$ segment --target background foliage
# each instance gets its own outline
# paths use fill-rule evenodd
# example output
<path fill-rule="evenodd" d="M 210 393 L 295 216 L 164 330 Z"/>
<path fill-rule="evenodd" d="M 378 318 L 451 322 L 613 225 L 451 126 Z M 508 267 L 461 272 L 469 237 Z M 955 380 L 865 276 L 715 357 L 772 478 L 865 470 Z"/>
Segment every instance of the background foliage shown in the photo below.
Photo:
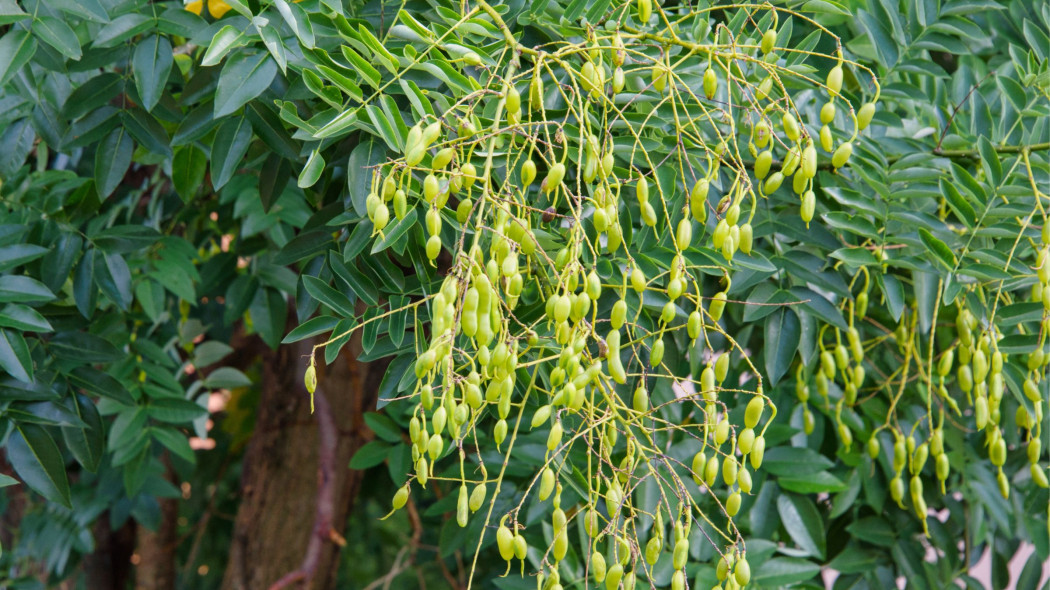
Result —
<path fill-rule="evenodd" d="M 412 490 L 412 512 L 376 522 L 413 469 L 408 432 L 416 401 L 385 401 L 418 391 L 412 366 L 430 336 L 428 304 L 451 263 L 446 253 L 430 264 L 418 173 L 408 184 L 413 211 L 376 237 L 367 202 L 377 166 L 400 159 L 413 124 L 442 118 L 443 137 L 456 138 L 457 116 L 476 103 L 476 128 L 508 132 L 496 113 L 512 61 L 527 72 L 529 59 L 513 53 L 492 14 L 453 2 L 208 2 L 202 17 L 172 1 L 0 2 L 0 368 L 0 419 L 9 474 L 0 483 L 31 488 L 35 494 L 1 558 L 5 585 L 28 588 L 80 576 L 79 563 L 94 550 L 96 518 L 156 529 L 162 516 L 157 499 L 182 497 L 172 479 L 231 490 L 222 503 L 235 511 L 236 474 L 217 466 L 250 436 L 254 374 L 227 365 L 235 332 L 255 333 L 269 346 L 332 334 L 334 339 L 314 355 L 319 370 L 336 357 L 354 326 L 362 326 L 362 361 L 393 358 L 378 393 L 384 408 L 366 419 L 377 438 L 356 454 L 350 468 L 370 470 L 340 575 L 345 583 L 368 581 L 401 564 L 398 545 L 407 545 L 433 586 L 466 576 L 478 547 L 476 581 L 502 588 L 535 587 L 514 565 L 506 579 L 493 539 L 498 518 L 515 506 L 530 548 L 525 573 L 538 570 L 553 536 L 549 506 L 526 494 L 547 458 L 546 430 L 519 433 L 488 523 L 480 511 L 461 529 L 455 519 L 460 467 L 453 458 L 440 461 L 427 491 Z M 739 114 L 740 149 L 712 182 L 706 223 L 694 223 L 689 259 L 705 303 L 732 278 L 721 328 L 709 331 L 712 351 L 732 350 L 723 401 L 737 427 L 759 374 L 778 415 L 765 429 L 766 457 L 735 521 L 758 587 L 819 587 L 822 566 L 841 572 L 835 588 L 886 588 L 903 575 L 914 587 L 979 586 L 965 571 L 988 549 L 992 554 L 994 587 L 1006 586 L 1006 564 L 1023 540 L 1036 546 L 1017 587 L 1035 588 L 1049 551 L 1046 489 L 1035 485 L 1030 463 L 1045 471 L 1045 450 L 1029 459 L 1029 431 L 1045 433 L 1047 301 L 1037 267 L 1047 225 L 1050 8 L 1039 2 L 975 0 L 897 2 L 812 0 L 780 4 L 777 46 L 831 55 L 839 38 L 845 60 L 872 70 L 881 85 L 877 113 L 843 169 L 822 165 L 815 179 L 816 214 L 807 228 L 789 183 L 755 202 L 753 251 L 727 259 L 710 244 L 735 167 L 753 172 L 749 124 Z M 637 144 L 618 126 L 600 138 L 616 157 L 615 174 L 630 185 L 618 210 L 625 248 L 595 264 L 605 287 L 594 307 L 607 315 L 632 264 L 665 289 L 675 215 L 692 186 L 670 168 L 637 164 L 642 153 L 655 164 L 681 149 L 672 106 L 652 86 L 653 59 L 672 44 L 635 36 L 627 63 L 627 90 L 614 100 L 642 135 Z M 586 44 L 611 21 L 658 36 L 672 20 L 680 40 L 721 44 L 716 23 L 750 53 L 772 21 L 769 6 L 708 10 L 708 4 L 666 3 L 644 27 L 621 2 L 542 1 L 493 4 L 511 35 L 528 48 Z M 943 420 L 943 448 L 951 467 L 942 495 L 933 459 L 918 473 L 932 517 L 917 519 L 911 497 L 899 509 L 890 499 L 895 431 L 923 443 Z M 809 135 L 817 136 L 831 58 L 783 52 L 785 86 Z M 1001 400 L 981 429 L 960 368 L 968 332 L 1002 354 Z M 818 396 L 820 351 L 849 326 L 858 328 L 867 376 L 853 404 L 845 404 L 842 378 Z M 715 558 L 726 548 L 710 527 L 695 525 L 687 574 L 692 588 L 713 586 Z M 181 544 L 180 562 L 211 565 L 211 575 L 184 570 L 182 587 L 219 587 L 227 527 L 219 523 L 199 559 Z M 704 421 L 702 406 L 672 403 L 671 379 L 648 379 L 657 419 L 695 429 Z M 665 339 L 667 375 L 697 375 L 707 358 L 679 329 Z M 208 393 L 231 390 L 241 400 L 222 416 L 215 451 L 193 451 L 188 436 L 207 437 Z M 649 174 L 656 203 L 671 203 L 656 232 L 640 221 L 633 188 L 639 173 Z M 532 219 L 540 247 L 554 259 L 570 230 L 539 223 L 547 202 L 534 184 Z M 576 526 L 561 571 L 565 587 L 583 580 L 589 561 Z M 872 98 L 871 76 L 851 64 L 841 92 L 855 107 Z M 687 466 L 700 444 L 668 427 L 661 454 Z M 677 64 L 675 85 L 701 95 L 706 56 Z M 521 175 L 505 134 L 493 186 L 520 187 Z M 648 333 L 666 299 L 642 300 L 631 294 L 629 318 Z M 527 323 L 543 315 L 542 284 L 530 282 L 515 313 Z M 488 435 L 498 417 L 478 421 L 480 456 L 492 470 L 505 462 Z M 716 145 L 711 125 L 685 153 L 696 170 L 710 170 L 704 155 Z M 1003 495 L 988 450 L 996 423 L 1006 446 Z M 569 121 L 565 140 L 577 147 L 570 109 L 551 93 L 546 120 Z M 443 216 L 441 240 L 451 250 L 461 227 L 451 205 Z M 698 507 L 725 524 L 716 495 L 696 493 Z M 759 69 L 743 71 L 736 92 L 752 92 L 764 77 Z M 836 144 L 853 133 L 849 111 L 839 105 Z M 670 583 L 670 554 L 650 574 L 660 586 Z M 634 502 L 651 513 L 657 490 L 637 489 Z M 949 349 L 955 360 L 939 393 L 938 363 Z M 882 451 L 873 461 L 865 447 L 878 428 Z M 588 489 L 578 472 L 564 474 L 565 488 Z M 393 584 L 414 586 L 417 574 L 406 567 Z M 577 448 L 567 464 L 586 465 L 588 450 Z M 190 522 L 201 508 L 193 500 L 180 507 Z M 854 314 L 860 292 L 868 293 L 867 314 Z M 528 421 L 541 403 L 531 400 L 519 407 Z M 566 512 L 582 498 L 571 489 L 562 500 Z M 680 329 L 692 308 L 683 305 L 674 324 Z M 618 392 L 629 406 L 634 383 Z M 518 393 L 532 375 L 519 370 Z M 484 148 L 472 160 L 484 171 Z M 528 76 L 518 85 L 527 103 Z"/>

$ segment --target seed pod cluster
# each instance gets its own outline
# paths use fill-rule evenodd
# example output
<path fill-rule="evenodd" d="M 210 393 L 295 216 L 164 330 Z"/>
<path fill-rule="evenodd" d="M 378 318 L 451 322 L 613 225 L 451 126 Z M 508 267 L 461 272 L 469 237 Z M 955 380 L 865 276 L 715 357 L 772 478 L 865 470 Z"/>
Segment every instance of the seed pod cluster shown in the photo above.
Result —
<path fill-rule="evenodd" d="M 768 233 L 757 216 L 763 199 L 790 184 L 800 200 L 803 221 L 815 218 L 817 170 L 845 166 L 850 144 L 835 126 L 849 109 L 841 80 L 855 81 L 843 64 L 825 82 L 831 98 L 821 113 L 821 137 L 814 138 L 787 91 L 779 69 L 752 76 L 751 59 L 772 65 L 789 39 L 779 38 L 776 17 L 747 43 L 702 58 L 700 88 L 695 90 L 678 54 L 642 42 L 637 30 L 662 30 L 667 16 L 653 0 L 632 0 L 625 31 L 598 27 L 563 51 L 521 51 L 504 65 L 476 53 L 462 55 L 462 74 L 476 91 L 454 103 L 433 96 L 440 117 L 412 107 L 421 118 L 405 131 L 400 154 L 376 167 L 365 205 L 379 251 L 388 235 L 409 235 L 409 245 L 391 247 L 403 261 L 421 249 L 429 263 L 416 268 L 423 296 L 412 303 L 413 373 L 401 380 L 410 401 L 411 479 L 394 494 L 393 509 L 405 507 L 412 487 L 438 486 L 454 500 L 457 525 L 470 527 L 494 503 L 499 480 L 486 466 L 493 448 L 509 463 L 524 444 L 543 457 L 518 505 L 485 525 L 495 530 L 496 551 L 507 563 L 540 554 L 540 588 L 562 589 L 561 563 L 577 540 L 574 523 L 586 531 L 586 546 L 573 549 L 589 563 L 589 576 L 608 590 L 636 587 L 661 560 L 672 566 L 671 587 L 685 589 L 688 563 L 704 536 L 692 524 L 698 513 L 719 510 L 727 539 L 757 486 L 766 448 L 766 430 L 777 411 L 762 389 L 764 372 L 721 326 L 744 309 L 733 299 L 730 278 Z M 650 138 L 623 132 L 624 125 L 664 102 L 682 108 L 678 129 L 685 154 L 681 161 L 651 161 L 645 147 Z M 840 407 L 852 409 L 864 380 L 864 342 L 854 328 L 836 334 L 825 384 L 842 382 L 848 393 Z M 719 548 L 719 579 L 726 589 L 745 587 L 752 576 L 742 541 Z M 641 501 L 635 486 L 653 468 L 673 489 L 651 515 L 652 527 L 640 527 Z M 698 447 L 689 466 L 673 464 L 653 452 L 652 436 L 686 437 Z M 529 548 L 523 508 L 526 501 L 540 504 L 553 532 L 546 546 Z M 690 423 L 667 427 L 662 413 L 671 404 L 692 404 Z M 723 109 L 742 88 L 750 108 L 734 116 Z M 582 448 L 598 459 L 583 470 L 570 457 Z M 710 246 L 722 256 L 714 263 L 695 255 Z M 798 395 L 808 400 L 808 386 L 799 378 Z M 851 436 L 847 421 L 839 421 L 839 436 Z M 690 364 L 698 378 L 679 369 Z"/>

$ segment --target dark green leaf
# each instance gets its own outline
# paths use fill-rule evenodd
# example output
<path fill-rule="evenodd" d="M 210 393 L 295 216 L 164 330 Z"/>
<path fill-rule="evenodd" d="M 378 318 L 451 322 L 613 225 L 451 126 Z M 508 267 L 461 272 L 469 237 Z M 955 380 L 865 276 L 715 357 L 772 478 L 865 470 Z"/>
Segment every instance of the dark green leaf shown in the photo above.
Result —
<path fill-rule="evenodd" d="M 143 40 L 138 41 L 135 47 L 132 62 L 137 90 L 142 102 L 142 106 L 150 112 L 160 99 L 174 63 L 172 45 L 166 36 L 154 35 Z"/>
<path fill-rule="evenodd" d="M 252 137 L 251 125 L 245 117 L 236 117 L 225 120 L 216 132 L 211 149 L 212 181 L 213 187 L 217 189 L 222 187 L 232 178 L 249 147 Z"/>
<path fill-rule="evenodd" d="M 43 256 L 48 252 L 47 248 L 31 244 L 14 244 L 0 247 L 0 272 L 7 271 Z"/>
<path fill-rule="evenodd" d="M 71 508 L 70 493 L 64 462 L 60 450 L 52 437 L 43 427 L 32 424 L 19 424 L 9 438 L 7 448 L 7 457 L 16 472 L 27 485 L 50 501 Z"/>
<path fill-rule="evenodd" d="M 34 309 L 23 305 L 11 303 L 4 306 L 0 311 L 0 327 L 5 327 L 14 328 L 26 332 L 52 332 L 53 328 L 46 318 Z"/>
<path fill-rule="evenodd" d="M 118 349 L 109 342 L 93 334 L 85 332 L 61 332 L 51 339 L 48 344 L 54 351 L 55 355 L 67 360 L 89 363 L 105 363 L 117 360 L 124 356 Z"/>
<path fill-rule="evenodd" d="M 361 470 L 370 468 L 380 464 L 386 459 L 391 447 L 386 443 L 379 441 L 372 441 L 359 448 L 352 458 L 349 465 L 351 469 Z"/>
<path fill-rule="evenodd" d="M 331 310 L 344 317 L 354 317 L 355 315 L 353 306 L 345 296 L 325 282 L 313 276 L 305 275 L 302 278 L 304 286 L 309 294 Z"/>
<path fill-rule="evenodd" d="M 789 369 L 799 344 L 801 335 L 801 327 L 797 316 L 791 309 L 782 309 L 769 316 L 765 323 L 765 366 L 770 385 L 775 385 Z"/>
<path fill-rule="evenodd" d="M 184 202 L 189 203 L 192 199 L 203 182 L 207 167 L 207 157 L 205 153 L 194 145 L 179 146 L 175 151 L 172 166 L 172 181 L 175 189 Z"/>
<path fill-rule="evenodd" d="M 66 57 L 73 60 L 79 60 L 82 55 L 81 45 L 75 33 L 66 22 L 59 18 L 50 16 L 39 16 L 34 22 L 32 29 L 34 34 L 42 41 L 53 47 Z"/>
<path fill-rule="evenodd" d="M 192 401 L 176 398 L 162 398 L 151 400 L 147 408 L 148 416 L 158 421 L 173 423 L 188 423 L 207 413 L 207 409 Z"/>
<path fill-rule="evenodd" d="M 920 237 L 923 243 L 930 252 L 934 255 L 934 259 L 941 263 L 946 270 L 952 270 L 955 268 L 956 260 L 954 255 L 950 248 L 941 240 L 924 228 L 919 228 Z"/>
<path fill-rule="evenodd" d="M 36 51 L 36 42 L 28 31 L 23 29 L 11 28 L 0 40 L 0 88 L 32 58 Z"/>
<path fill-rule="evenodd" d="M 340 319 L 329 315 L 322 315 L 310 319 L 302 323 L 287 334 L 282 341 L 282 343 L 290 343 L 295 342 L 321 334 L 329 332 L 337 325 Z"/>
<path fill-rule="evenodd" d="M 64 442 L 66 446 L 77 461 L 88 471 L 95 472 L 101 463 L 105 446 L 104 427 L 101 417 L 94 403 L 84 395 L 75 395 L 72 400 L 77 413 L 85 426 L 68 426 L 61 429 Z"/>
<path fill-rule="evenodd" d="M 30 277 L 17 275 L 2 275 L 0 279 L 0 302 L 37 303 L 50 301 L 55 299 L 55 295 L 40 282 Z"/>
<path fill-rule="evenodd" d="M 112 194 L 120 184 L 131 163 L 134 149 L 131 137 L 122 126 L 112 130 L 99 146 L 95 154 L 94 174 L 96 185 L 96 189 L 100 197 L 104 199 Z"/>
<path fill-rule="evenodd" d="M 277 74 L 277 65 L 268 53 L 240 53 L 227 61 L 221 72 L 215 96 L 214 117 L 218 118 L 233 113 L 243 105 L 258 96 L 268 88 Z"/>
<path fill-rule="evenodd" d="M 778 512 L 785 529 L 798 546 L 807 551 L 810 555 L 823 560 L 826 551 L 823 521 L 812 500 L 804 496 L 789 494 L 781 494 L 777 500 Z"/>
<path fill-rule="evenodd" d="M 20 381 L 33 382 L 33 365 L 29 350 L 24 338 L 19 332 L 7 329 L 0 329 L 0 367 L 10 375 Z"/>

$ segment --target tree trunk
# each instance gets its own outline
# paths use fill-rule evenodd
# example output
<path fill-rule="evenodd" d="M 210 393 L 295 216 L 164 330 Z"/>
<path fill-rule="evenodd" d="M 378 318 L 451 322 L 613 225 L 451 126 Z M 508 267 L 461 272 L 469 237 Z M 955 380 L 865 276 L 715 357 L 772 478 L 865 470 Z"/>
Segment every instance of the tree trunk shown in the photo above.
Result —
<path fill-rule="evenodd" d="M 241 485 L 241 503 L 237 514 L 230 555 L 222 587 L 233 590 L 265 590 L 286 575 L 303 567 L 306 551 L 314 532 L 320 477 L 318 415 L 311 415 L 310 399 L 303 383 L 303 374 L 309 362 L 310 342 L 282 346 L 275 352 L 264 355 L 263 381 L 254 433 L 244 455 Z M 353 453 L 373 436 L 363 421 L 364 413 L 375 406 L 376 395 L 387 363 L 359 363 L 354 360 L 360 352 L 360 338 L 355 336 L 331 366 L 322 367 L 323 359 L 318 359 L 318 392 L 324 392 L 328 404 L 317 403 L 317 412 L 323 412 L 326 404 L 334 422 L 335 448 L 328 457 L 331 461 L 331 531 L 324 537 L 305 586 L 299 581 L 287 587 L 321 590 L 333 587 L 339 547 L 349 511 L 360 483 L 361 473 L 346 468 Z"/>
<path fill-rule="evenodd" d="M 95 551 L 84 556 L 82 567 L 84 575 L 84 582 L 86 590 L 122 590 L 126 588 L 130 573 L 131 560 L 135 547 L 135 526 L 130 520 L 121 528 L 115 531 L 110 528 L 110 514 L 107 510 L 99 516 L 93 527 L 93 534 L 95 542 Z"/>
<path fill-rule="evenodd" d="M 175 552 L 177 545 L 177 528 L 178 506 L 177 500 L 168 498 L 158 498 L 161 514 L 160 524 L 157 531 L 152 531 L 140 524 L 137 528 L 137 540 L 134 558 L 135 570 L 135 590 L 175 590 L 176 580 Z"/>

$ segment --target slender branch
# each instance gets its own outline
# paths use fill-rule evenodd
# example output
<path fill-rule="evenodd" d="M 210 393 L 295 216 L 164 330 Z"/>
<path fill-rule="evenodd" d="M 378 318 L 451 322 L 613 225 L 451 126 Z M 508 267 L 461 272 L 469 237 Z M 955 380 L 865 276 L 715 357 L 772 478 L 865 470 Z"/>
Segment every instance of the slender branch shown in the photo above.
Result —
<path fill-rule="evenodd" d="M 319 439 L 318 472 L 318 485 L 317 500 L 313 530 L 301 565 L 298 569 L 288 573 L 268 588 L 271 590 L 280 590 L 300 581 L 308 584 L 313 579 L 319 563 L 323 546 L 326 541 L 338 542 L 338 535 L 333 536 L 334 492 L 335 453 L 337 442 L 337 430 L 330 406 L 320 387 L 314 392 Z"/>
<path fill-rule="evenodd" d="M 1032 145 L 1016 145 L 994 146 L 994 151 L 999 154 L 1017 154 L 1025 152 L 1050 150 L 1050 142 L 1031 144 Z M 934 155 L 951 159 L 976 160 L 980 158 L 980 152 L 976 149 L 946 150 L 935 148 L 930 152 Z M 904 156 L 891 156 L 886 159 L 887 164 L 893 165 Z M 818 164 L 818 169 L 827 170 L 834 168 L 829 161 Z M 782 160 L 773 160 L 770 170 L 777 170 L 782 164 Z M 744 168 L 754 169 L 754 161 L 743 161 Z M 724 164 L 731 165 L 735 163 L 727 160 L 723 160 Z"/>

